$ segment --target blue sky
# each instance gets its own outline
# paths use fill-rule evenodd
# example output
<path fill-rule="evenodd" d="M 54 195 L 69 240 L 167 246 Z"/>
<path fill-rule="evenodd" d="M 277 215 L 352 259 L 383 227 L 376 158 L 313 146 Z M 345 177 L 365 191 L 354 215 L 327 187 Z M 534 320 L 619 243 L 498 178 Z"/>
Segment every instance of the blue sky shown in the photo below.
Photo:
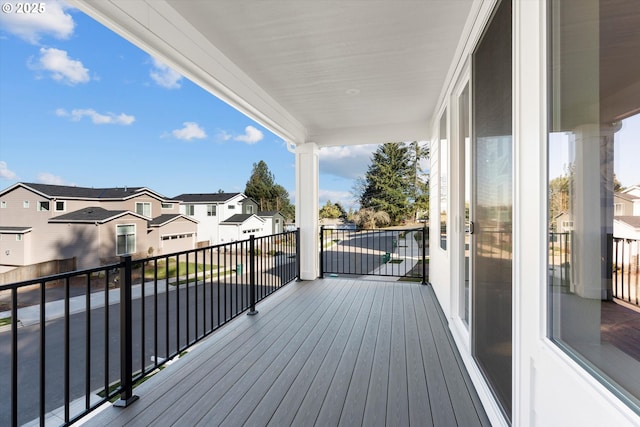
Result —
<path fill-rule="evenodd" d="M 211 192 L 242 192 L 250 175 L 253 163 L 264 159 L 278 182 L 288 190 L 293 201 L 295 194 L 295 157 L 287 149 L 283 140 L 157 61 L 149 55 L 77 10 L 56 1 L 46 1 L 43 14 L 0 13 L 0 189 L 18 182 L 34 182 L 91 187 L 146 186 L 170 198 L 182 193 Z M 335 147 L 321 150 L 320 202 L 339 201 L 347 208 L 354 205 L 350 195 L 354 179 L 365 172 L 375 145 L 352 147 Z"/>

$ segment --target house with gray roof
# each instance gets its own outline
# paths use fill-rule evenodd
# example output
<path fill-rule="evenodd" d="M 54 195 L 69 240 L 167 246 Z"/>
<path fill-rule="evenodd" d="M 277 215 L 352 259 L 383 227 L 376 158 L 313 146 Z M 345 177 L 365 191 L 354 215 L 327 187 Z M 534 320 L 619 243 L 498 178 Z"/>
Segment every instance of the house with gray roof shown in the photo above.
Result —
<path fill-rule="evenodd" d="M 272 234 L 274 220 L 282 224 L 284 220 L 281 214 L 275 212 L 263 213 L 258 213 L 258 205 L 256 201 L 242 193 L 226 193 L 196 193 L 182 194 L 174 198 L 180 205 L 180 213 L 198 221 L 198 242 L 200 246 L 214 245 L 248 239 L 251 234 L 258 236 Z"/>
<path fill-rule="evenodd" d="M 167 198 L 146 187 L 93 188 L 32 183 L 17 183 L 0 192 L 0 273 L 20 267 L 54 260 L 76 258 L 78 268 L 88 268 L 115 261 L 120 255 L 129 254 L 139 257 L 168 253 L 195 248 L 197 228 L 197 221 L 179 213 L 179 201 Z"/>

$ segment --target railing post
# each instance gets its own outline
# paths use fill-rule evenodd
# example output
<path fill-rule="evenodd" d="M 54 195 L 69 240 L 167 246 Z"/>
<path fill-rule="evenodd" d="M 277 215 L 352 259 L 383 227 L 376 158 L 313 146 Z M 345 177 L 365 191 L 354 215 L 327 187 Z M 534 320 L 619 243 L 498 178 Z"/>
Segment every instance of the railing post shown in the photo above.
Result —
<path fill-rule="evenodd" d="M 250 236 L 249 245 L 250 243 L 249 252 L 250 255 L 249 260 L 249 279 L 250 309 L 247 315 L 255 315 L 259 312 L 255 309 L 256 299 L 255 269 L 255 237 L 252 233 Z"/>
<path fill-rule="evenodd" d="M 300 228 L 298 227 L 295 232 L 295 237 L 296 243 L 295 241 L 296 259 L 296 271 L 297 281 L 299 282 L 303 280 L 300 278 L 301 272 L 300 247 Z"/>
<path fill-rule="evenodd" d="M 607 238 L 607 242 L 606 246 L 607 250 L 605 264 L 606 262 L 605 273 L 605 278 L 606 288 L 605 292 L 604 299 L 608 301 L 613 301 L 613 237 L 613 233 L 608 233 L 606 237 Z"/>
<path fill-rule="evenodd" d="M 319 276 L 320 278 L 324 278 L 324 225 L 321 225 L 320 230 L 320 247 L 319 272 Z"/>
<path fill-rule="evenodd" d="M 133 339 L 132 328 L 132 296 L 131 292 L 132 284 L 132 259 L 130 255 L 120 257 L 120 261 L 120 322 L 120 356 L 121 374 L 120 399 L 114 403 L 114 406 L 121 407 L 126 407 L 137 400 L 139 396 L 133 395 L 133 382 L 132 343 Z"/>
<path fill-rule="evenodd" d="M 422 238 L 422 284 L 425 285 L 427 284 L 426 277 L 426 251 L 427 233 L 428 229 L 426 223 L 427 222 L 423 223 Z"/>

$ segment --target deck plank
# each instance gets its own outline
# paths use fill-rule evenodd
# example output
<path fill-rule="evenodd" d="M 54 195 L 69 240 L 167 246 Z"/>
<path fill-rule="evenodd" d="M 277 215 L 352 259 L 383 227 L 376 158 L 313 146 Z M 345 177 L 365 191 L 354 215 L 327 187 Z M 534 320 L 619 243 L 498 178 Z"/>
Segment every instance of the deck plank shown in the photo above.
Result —
<path fill-rule="evenodd" d="M 433 333 L 434 329 L 438 329 L 438 324 L 432 325 L 425 304 L 422 299 L 425 291 L 413 288 L 413 296 L 415 301 L 416 317 L 418 322 L 424 329 L 426 333 L 420 334 L 420 344 L 422 352 L 423 362 L 428 390 L 432 419 L 435 426 L 455 425 L 455 417 L 441 363 L 437 345 L 442 343 L 435 340 Z"/>
<path fill-rule="evenodd" d="M 409 282 L 387 282 L 334 278 L 292 284 L 259 304 L 258 316 L 241 316 L 204 341 L 177 362 L 148 380 L 134 391 L 141 399 L 126 409 L 110 407 L 87 421 L 86 425 L 245 425 L 250 426 L 279 425 L 490 425 L 448 330 L 431 287 Z"/>
<path fill-rule="evenodd" d="M 252 367 L 243 380 L 235 384 L 232 391 L 211 408 L 207 414 L 202 419 L 203 425 L 216 425 L 223 423 L 234 425 L 244 424 L 248 418 L 271 389 L 290 361 L 300 352 L 303 345 L 315 328 L 319 327 L 319 323 L 326 322 L 331 313 L 329 309 L 345 295 L 346 287 L 337 292 L 333 289 L 326 292 L 336 294 L 331 298 L 313 299 L 314 304 L 307 303 L 304 314 L 297 323 L 279 325 L 280 336 L 278 340 L 279 345 L 274 347 L 260 356 L 260 363 Z M 225 410 L 225 407 L 233 406 L 231 410 Z"/>
<path fill-rule="evenodd" d="M 370 380 L 372 373 L 372 369 L 378 332 L 382 316 L 382 309 L 383 301 L 388 299 L 392 292 L 392 288 L 387 286 L 386 287 L 378 286 L 375 300 L 371 308 L 370 316 L 355 364 L 348 390 L 344 402 L 339 425 L 346 426 L 362 425 Z"/>
<path fill-rule="evenodd" d="M 391 323 L 385 320 L 391 318 L 393 309 L 393 287 L 389 286 L 389 290 L 385 295 L 383 302 L 380 325 L 378 331 L 370 380 L 363 420 L 363 425 L 372 426 L 385 424 L 388 392 L 389 372 L 389 364 L 391 349 Z"/>
<path fill-rule="evenodd" d="M 403 288 L 399 286 L 394 286 L 394 292 L 391 322 L 391 346 L 387 405 L 386 424 L 390 426 L 405 426 L 409 424 L 408 390 L 408 377 L 407 366 L 403 294 L 409 288 Z"/>
<path fill-rule="evenodd" d="M 353 327 L 345 345 L 344 350 L 340 356 L 339 361 L 316 420 L 316 425 L 338 425 L 352 377 L 354 371 L 354 367 L 361 347 L 367 324 L 370 320 L 371 313 L 376 297 L 376 293 L 380 291 L 380 286 L 373 286 L 366 295 Z"/>
<path fill-rule="evenodd" d="M 294 381 L 286 392 L 268 425 L 280 426 L 285 425 L 291 425 L 304 401 L 308 398 L 307 395 L 315 378 L 318 374 L 320 367 L 331 347 L 331 345 L 339 332 L 346 315 L 363 295 L 365 291 L 365 287 L 359 286 L 355 286 L 350 294 L 349 298 L 345 298 L 339 306 L 327 327 L 320 331 L 317 331 L 321 336 L 314 349 L 300 369 Z"/>
<path fill-rule="evenodd" d="M 406 345 L 408 393 L 409 415 L 409 423 L 413 425 L 428 426 L 433 425 L 426 378 L 425 368 L 422 357 L 422 350 L 420 346 L 420 334 L 425 333 L 419 329 L 427 327 L 430 325 L 419 325 L 417 319 L 415 306 L 416 302 L 412 294 L 412 290 L 403 292 L 404 317 L 406 334 Z"/>

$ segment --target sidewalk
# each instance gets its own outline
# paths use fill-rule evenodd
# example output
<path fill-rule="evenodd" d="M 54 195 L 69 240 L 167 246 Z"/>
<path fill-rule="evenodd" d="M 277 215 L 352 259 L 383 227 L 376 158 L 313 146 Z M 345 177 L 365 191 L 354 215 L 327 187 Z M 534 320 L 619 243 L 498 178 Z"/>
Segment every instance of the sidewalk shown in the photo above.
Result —
<path fill-rule="evenodd" d="M 18 325 L 23 327 L 28 326 L 35 325 L 40 323 L 40 304 L 18 308 Z M 54 320 L 65 316 L 65 301 L 62 299 L 45 303 L 45 321 Z M 86 307 L 86 294 L 69 298 L 69 315 L 85 312 Z M 90 308 L 93 309 L 105 307 L 105 292 L 95 292 L 90 294 L 89 299 Z M 112 289 L 108 291 L 108 304 L 112 305 L 120 303 L 120 289 Z M 132 286 L 132 299 L 138 299 L 142 297 L 142 284 Z M 146 296 L 153 295 L 155 291 L 154 286 L 154 282 L 146 282 L 144 290 Z M 157 293 L 161 294 L 166 292 L 165 280 L 157 280 Z M 11 317 L 11 311 L 0 312 L 0 319 Z M 174 284 L 169 284 L 169 291 L 175 291 L 177 288 Z M 10 325 L 0 327 L 0 332 L 10 328 Z M 227 270 L 225 276 L 231 276 L 234 272 Z"/>
<path fill-rule="evenodd" d="M 406 234 L 404 239 L 398 239 L 397 244 L 389 262 L 383 264 L 371 272 L 372 275 L 383 275 L 404 276 L 414 268 L 421 259 L 420 250 L 418 243 L 414 236 L 417 231 L 411 231 Z M 403 261 L 399 263 L 390 262 L 399 259 Z M 397 280 L 400 278 L 396 277 L 393 279 Z"/>

